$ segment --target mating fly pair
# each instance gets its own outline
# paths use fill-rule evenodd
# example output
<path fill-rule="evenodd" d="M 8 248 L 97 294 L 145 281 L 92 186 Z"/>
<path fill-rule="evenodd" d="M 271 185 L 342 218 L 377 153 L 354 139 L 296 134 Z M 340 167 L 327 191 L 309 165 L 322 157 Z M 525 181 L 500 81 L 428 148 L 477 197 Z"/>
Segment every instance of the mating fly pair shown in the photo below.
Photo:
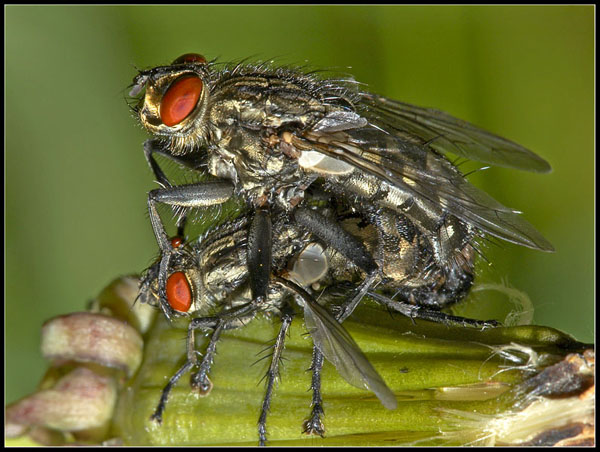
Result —
<path fill-rule="evenodd" d="M 550 164 L 521 146 L 438 111 L 417 107 L 359 90 L 353 80 L 334 80 L 291 68 L 210 62 L 196 54 L 185 54 L 170 65 L 139 72 L 129 95 L 139 98 L 135 110 L 143 126 L 155 137 L 145 143 L 145 155 L 161 187 L 148 193 L 150 220 L 162 255 L 148 271 L 141 288 L 141 300 L 159 305 L 166 316 L 191 315 L 188 337 L 188 360 L 166 386 L 154 416 L 160 422 L 170 388 L 185 372 L 196 366 L 191 384 L 202 390 L 209 390 L 208 373 L 221 330 L 236 327 L 260 312 L 275 314 L 283 320 L 268 375 L 267 390 L 259 420 L 259 443 L 266 442 L 266 417 L 285 335 L 294 311 L 294 302 L 303 307 L 305 322 L 313 339 L 313 410 L 305 429 L 322 435 L 320 387 L 320 371 L 324 355 L 351 384 L 372 390 L 388 409 L 396 405 L 393 394 L 340 325 L 366 295 L 408 316 L 480 326 L 487 323 L 447 316 L 438 310 L 464 298 L 471 286 L 478 239 L 487 235 L 543 251 L 553 251 L 552 245 L 514 211 L 472 186 L 445 156 L 445 152 L 491 165 L 541 172 L 550 171 Z M 184 245 L 169 240 L 156 206 L 161 202 L 183 212 L 178 225 L 181 234 L 188 209 L 222 204 L 235 197 L 246 205 L 239 217 L 209 232 L 196 243 Z M 204 182 L 172 185 L 154 158 L 157 153 L 201 174 Z M 213 331 L 202 361 L 195 360 L 194 333 L 198 329 Z"/>

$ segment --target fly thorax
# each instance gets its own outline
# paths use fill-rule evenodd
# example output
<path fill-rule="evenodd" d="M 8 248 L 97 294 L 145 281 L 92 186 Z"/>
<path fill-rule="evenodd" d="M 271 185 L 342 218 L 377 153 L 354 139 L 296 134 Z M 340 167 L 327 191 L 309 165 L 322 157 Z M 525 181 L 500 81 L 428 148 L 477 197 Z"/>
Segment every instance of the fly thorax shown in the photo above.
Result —
<path fill-rule="evenodd" d="M 239 292 L 245 284 L 248 275 L 246 257 L 246 231 L 242 228 L 207 243 L 197 253 L 198 282 L 200 299 L 200 305 L 214 306 L 221 307 L 235 298 L 245 298 Z"/>
<path fill-rule="evenodd" d="M 280 196 L 291 188 L 298 186 L 305 176 L 303 172 L 299 169 L 297 156 L 293 153 L 287 152 L 289 147 L 273 133 L 262 133 L 258 131 L 229 127 L 223 127 L 222 132 L 222 138 L 216 148 L 212 150 L 209 160 L 209 171 L 217 177 L 229 179 L 234 183 L 237 193 L 243 195 L 245 199 L 255 204 L 254 200 L 259 200 L 258 204 L 266 202 L 266 196 L 271 203 L 271 198 Z M 290 194 L 288 201 L 297 196 L 297 194 Z"/>

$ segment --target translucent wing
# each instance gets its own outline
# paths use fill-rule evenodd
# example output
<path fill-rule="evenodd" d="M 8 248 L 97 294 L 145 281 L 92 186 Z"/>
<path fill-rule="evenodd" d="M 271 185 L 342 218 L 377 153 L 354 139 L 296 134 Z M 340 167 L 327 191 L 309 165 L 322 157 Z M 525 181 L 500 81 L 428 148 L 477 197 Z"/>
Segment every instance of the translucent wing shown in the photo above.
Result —
<path fill-rule="evenodd" d="M 529 150 L 515 143 L 486 131 L 465 121 L 456 118 L 442 111 L 420 107 L 371 94 L 366 93 L 361 96 L 365 109 L 360 113 L 372 123 L 392 134 L 397 132 L 408 133 L 420 138 L 430 146 L 441 152 L 449 152 L 473 160 L 497 166 L 544 173 L 552 170 L 549 163 Z"/>
<path fill-rule="evenodd" d="M 372 391 L 386 408 L 394 410 L 397 406 L 397 402 L 393 393 L 370 363 L 349 334 L 345 330 L 325 309 L 307 297 L 303 297 L 304 303 L 305 322 L 316 346 L 321 352 L 336 368 L 339 373 L 347 382 L 356 387 Z"/>
<path fill-rule="evenodd" d="M 396 136 L 388 135 L 373 126 L 361 127 L 355 120 L 348 124 L 348 130 L 342 132 L 338 123 L 333 132 L 322 128 L 307 132 L 300 136 L 294 137 L 296 147 L 314 153 L 319 153 L 329 158 L 345 163 L 347 167 L 357 169 L 414 196 L 418 199 L 423 199 L 441 207 L 458 218 L 492 235 L 513 243 L 545 251 L 554 251 L 552 245 L 529 223 L 520 217 L 519 213 L 504 206 L 487 194 L 468 183 L 465 179 L 447 160 L 432 152 L 425 146 L 407 138 L 406 134 Z M 315 168 L 332 166 L 321 160 Z"/>

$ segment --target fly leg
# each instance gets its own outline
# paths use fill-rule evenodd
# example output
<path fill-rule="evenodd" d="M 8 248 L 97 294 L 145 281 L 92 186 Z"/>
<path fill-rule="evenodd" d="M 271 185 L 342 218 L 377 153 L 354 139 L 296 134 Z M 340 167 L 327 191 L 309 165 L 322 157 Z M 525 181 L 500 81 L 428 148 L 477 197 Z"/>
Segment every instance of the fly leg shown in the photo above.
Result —
<path fill-rule="evenodd" d="M 208 376 L 211 367 L 214 360 L 214 356 L 216 352 L 216 345 L 220 337 L 220 335 L 224 327 L 224 322 L 220 321 L 214 329 L 202 360 L 199 366 L 199 370 L 191 376 L 191 384 L 192 388 L 198 390 L 199 394 L 206 395 L 212 390 L 212 384 Z"/>
<path fill-rule="evenodd" d="M 164 188 L 169 187 L 173 187 L 173 184 L 170 182 L 160 166 L 156 161 L 153 154 L 159 154 L 181 164 L 186 164 L 182 157 L 178 157 L 174 156 L 168 152 L 163 151 L 160 142 L 157 140 L 150 139 L 144 142 L 144 154 L 147 162 L 155 177 L 157 182 Z M 187 217 L 187 210 L 186 210 L 177 217 L 177 236 L 184 238 L 184 230 Z"/>
<path fill-rule="evenodd" d="M 189 324 L 187 336 L 187 358 L 185 362 L 169 380 L 167 384 L 162 390 L 160 400 L 154 412 L 151 416 L 151 419 L 159 423 L 162 423 L 162 415 L 166 406 L 170 392 L 179 379 L 192 368 L 197 364 L 197 360 L 194 337 L 196 328 L 192 328 L 192 323 Z M 204 327 L 213 327 L 217 322 L 213 317 L 204 319 Z M 217 332 L 218 328 L 216 328 L 211 337 L 211 342 L 215 332 Z"/>
<path fill-rule="evenodd" d="M 261 208 L 256 211 L 248 232 L 247 261 L 248 272 L 253 304 L 258 305 L 266 301 L 271 272 L 272 252 L 272 225 L 269 211 Z M 266 375 L 267 381 L 265 394 L 258 423 L 259 445 L 264 446 L 266 442 L 266 420 L 271 402 L 274 384 L 279 375 L 279 365 L 284 346 L 285 336 L 293 318 L 291 310 L 285 310 L 282 314 L 282 324 L 274 346 L 271 364 Z"/>
<path fill-rule="evenodd" d="M 258 423 L 259 445 L 264 446 L 267 438 L 266 425 L 266 420 L 268 412 L 270 408 L 275 381 L 279 378 L 279 366 L 284 346 L 286 335 L 293 318 L 293 314 L 291 310 L 287 310 L 282 313 L 282 323 L 273 348 L 273 353 L 271 359 L 271 363 L 265 377 L 267 378 L 266 387 L 266 391 L 261 410 Z"/>
<path fill-rule="evenodd" d="M 488 320 L 484 321 L 457 316 L 455 316 L 421 306 L 414 305 L 407 303 L 390 299 L 390 298 L 372 291 L 367 294 L 380 303 L 412 319 L 421 319 L 443 324 L 448 326 L 455 325 L 465 327 L 472 327 L 484 329 L 501 326 L 499 322 L 495 320 Z"/>
<path fill-rule="evenodd" d="M 305 323 L 316 347 L 336 368 L 342 377 L 349 383 L 354 386 L 371 390 L 386 408 L 394 410 L 397 406 L 397 402 L 393 393 L 365 356 L 337 318 L 333 317 L 326 308 L 322 306 L 303 288 L 294 282 L 275 275 L 274 282 L 288 289 L 296 296 L 296 300 L 304 309 Z M 314 366 L 317 371 L 317 376 L 313 375 L 313 385 L 317 392 L 313 392 L 313 401 L 320 402 L 320 365 Z M 338 315 L 339 318 L 346 311 L 342 310 Z M 347 304 L 353 300 L 349 299 Z"/>
<path fill-rule="evenodd" d="M 234 309 L 222 312 L 218 316 L 194 318 L 189 323 L 187 337 L 187 352 L 186 361 L 170 379 L 162 391 L 159 404 L 150 418 L 160 423 L 162 422 L 162 415 L 165 409 L 169 394 L 173 387 L 181 377 L 195 366 L 198 365 L 198 361 L 195 348 L 195 330 L 200 329 L 214 329 L 205 354 L 201 363 L 199 372 L 192 377 L 192 386 L 194 387 L 194 380 L 197 374 L 203 375 L 205 379 L 199 378 L 195 379 L 199 382 L 207 382 L 209 389 L 211 384 L 207 376 L 213 361 L 217 343 L 220 337 L 221 331 L 226 328 L 231 324 L 236 323 L 240 317 L 248 316 L 256 312 L 255 306 L 250 303 Z M 203 385 L 199 384 L 195 386 L 202 391 Z"/>
<path fill-rule="evenodd" d="M 157 140 L 150 139 L 144 142 L 144 153 L 146 160 L 156 179 L 159 184 L 164 187 L 171 187 L 173 186 L 168 179 L 160 166 L 156 161 L 153 155 L 155 152 L 168 158 L 172 158 L 172 156 L 166 152 L 162 151 L 160 144 Z"/>
<path fill-rule="evenodd" d="M 311 434 L 316 434 L 322 437 L 324 434 L 324 425 L 321 418 L 324 414 L 322 403 L 321 388 L 321 372 L 323 365 L 324 359 L 323 355 L 316 346 L 313 346 L 313 352 L 312 361 L 310 369 L 312 372 L 311 386 L 312 396 L 312 409 L 310 418 L 304 423 L 304 433 Z"/>
<path fill-rule="evenodd" d="M 266 300 L 268 287 L 271 274 L 272 248 L 272 225 L 269 211 L 265 209 L 258 209 L 253 218 L 248 233 L 247 262 L 252 298 L 255 303 L 261 303 Z"/>
<path fill-rule="evenodd" d="M 323 216 L 316 211 L 304 208 L 297 208 L 294 213 L 294 217 L 297 222 L 305 227 L 322 240 L 367 273 L 367 276 L 354 293 L 341 307 L 334 317 L 340 324 L 352 313 L 374 282 L 378 274 L 378 266 L 362 242 L 342 228 L 337 222 Z M 321 418 L 324 413 L 322 403 L 321 390 L 321 372 L 324 356 L 315 345 L 313 349 L 313 359 L 311 365 L 312 374 L 311 389 L 313 394 L 312 401 L 312 410 L 310 418 L 304 423 L 304 432 L 322 435 L 325 431 Z"/>
<path fill-rule="evenodd" d="M 378 267 L 374 260 L 362 242 L 342 228 L 338 223 L 322 215 L 316 211 L 306 208 L 297 208 L 294 212 L 294 217 L 295 221 L 304 226 L 329 246 L 339 252 L 368 274 L 376 272 Z"/>
<path fill-rule="evenodd" d="M 179 164 L 188 168 L 197 170 L 197 169 L 201 168 L 203 162 L 199 159 L 197 154 L 193 153 L 182 155 L 173 155 L 170 150 L 163 150 L 163 146 L 159 140 L 155 139 L 149 139 L 144 142 L 144 152 L 146 160 L 156 178 L 158 183 L 164 187 L 169 186 L 173 186 L 168 179 L 154 158 L 154 154 L 157 154 L 174 161 Z"/>
<path fill-rule="evenodd" d="M 163 224 L 157 210 L 157 203 L 163 203 L 175 207 L 204 207 L 223 203 L 232 197 L 233 187 L 228 182 L 216 181 L 167 187 L 153 190 L 149 192 L 148 199 L 149 214 L 153 230 L 161 252 L 161 257 L 158 276 L 159 299 L 160 305 L 166 317 L 170 319 L 174 315 L 174 311 L 167 302 L 166 295 L 166 280 L 171 258 L 177 253 L 167 235 Z"/>

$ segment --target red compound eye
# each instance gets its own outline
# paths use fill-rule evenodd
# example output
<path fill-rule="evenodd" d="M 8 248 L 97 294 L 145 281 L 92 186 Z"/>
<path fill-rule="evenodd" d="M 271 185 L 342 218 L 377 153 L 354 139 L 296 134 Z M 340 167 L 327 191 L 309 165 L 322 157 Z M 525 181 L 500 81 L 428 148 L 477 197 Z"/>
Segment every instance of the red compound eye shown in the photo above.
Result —
<path fill-rule="evenodd" d="M 204 56 L 200 54 L 194 53 L 187 53 L 183 55 L 182 55 L 173 61 L 172 65 L 191 63 L 196 63 L 201 64 L 206 63 L 206 60 Z"/>
<path fill-rule="evenodd" d="M 163 96 L 160 107 L 160 114 L 162 122 L 166 125 L 170 127 L 178 124 L 186 118 L 194 109 L 200 97 L 203 88 L 203 84 L 200 78 L 194 75 L 181 77 L 171 85 Z"/>
<path fill-rule="evenodd" d="M 180 237 L 176 237 L 178 236 L 171 238 L 171 245 L 173 248 L 177 248 L 181 246 L 183 243 L 183 239 Z"/>
<path fill-rule="evenodd" d="M 184 273 L 182 272 L 175 272 L 167 279 L 166 286 L 167 301 L 172 308 L 181 312 L 186 312 L 190 309 L 192 301 L 192 294 L 190 286 Z"/>

